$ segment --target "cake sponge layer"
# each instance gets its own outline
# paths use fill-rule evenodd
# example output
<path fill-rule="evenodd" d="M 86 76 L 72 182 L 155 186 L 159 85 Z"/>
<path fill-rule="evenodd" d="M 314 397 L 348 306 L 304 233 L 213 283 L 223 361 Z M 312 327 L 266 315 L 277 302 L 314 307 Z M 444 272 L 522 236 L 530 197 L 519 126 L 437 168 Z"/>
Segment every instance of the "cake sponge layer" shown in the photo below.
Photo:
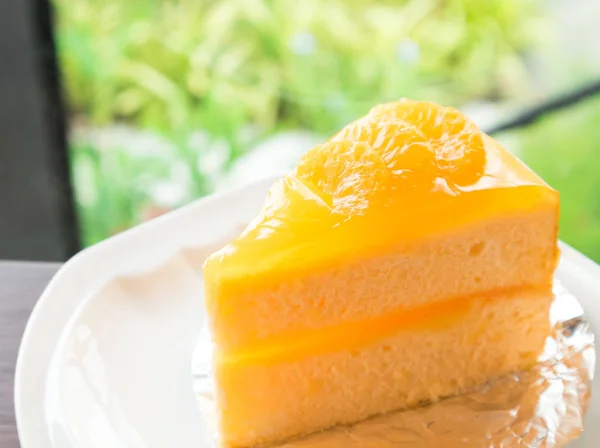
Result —
<path fill-rule="evenodd" d="M 220 416 L 221 434 L 226 447 L 247 447 L 283 441 L 288 438 L 341 424 L 352 423 L 380 413 L 401 409 L 450 395 L 503 375 L 531 367 L 543 349 L 544 343 L 550 332 L 549 311 L 552 300 L 552 292 L 539 290 L 499 297 L 474 299 L 455 325 L 429 328 L 425 322 L 420 330 L 403 331 L 370 345 L 278 364 L 258 364 L 219 362 L 215 365 Z"/>

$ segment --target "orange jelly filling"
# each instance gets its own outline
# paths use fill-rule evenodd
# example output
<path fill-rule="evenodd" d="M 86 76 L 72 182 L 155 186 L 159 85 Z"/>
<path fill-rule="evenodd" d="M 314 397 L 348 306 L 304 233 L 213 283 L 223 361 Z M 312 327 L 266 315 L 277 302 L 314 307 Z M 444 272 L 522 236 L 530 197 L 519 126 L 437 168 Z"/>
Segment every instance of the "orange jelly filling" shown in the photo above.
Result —
<path fill-rule="evenodd" d="M 508 299 L 519 294 L 535 292 L 546 293 L 547 291 L 535 287 L 492 291 L 475 297 L 468 296 L 451 299 L 444 302 L 408 309 L 401 309 L 381 317 L 361 322 L 349 322 L 333 327 L 307 331 L 296 334 L 281 335 L 266 343 L 255 345 L 249 349 L 238 352 L 217 353 L 216 360 L 222 364 L 258 364 L 263 365 L 297 361 L 305 357 L 331 353 L 352 347 L 357 349 L 395 335 L 402 331 L 420 331 L 432 329 L 444 329 L 459 322 L 469 311 L 476 300 L 487 300 Z"/>
<path fill-rule="evenodd" d="M 308 331 L 304 331 L 299 335 L 291 335 L 281 336 L 265 344 L 254 346 L 250 349 L 237 353 L 219 353 L 217 359 L 220 363 L 264 364 L 296 361 L 304 357 L 330 353 L 351 347 L 359 348 L 387 337 L 392 336 L 400 331 L 419 330 L 434 328 L 443 328 L 456 322 L 467 313 L 471 305 L 472 299 L 468 297 L 448 301 L 441 304 L 430 305 L 407 310 L 400 310 L 382 317 L 363 322 L 350 322 L 331 328 Z"/>

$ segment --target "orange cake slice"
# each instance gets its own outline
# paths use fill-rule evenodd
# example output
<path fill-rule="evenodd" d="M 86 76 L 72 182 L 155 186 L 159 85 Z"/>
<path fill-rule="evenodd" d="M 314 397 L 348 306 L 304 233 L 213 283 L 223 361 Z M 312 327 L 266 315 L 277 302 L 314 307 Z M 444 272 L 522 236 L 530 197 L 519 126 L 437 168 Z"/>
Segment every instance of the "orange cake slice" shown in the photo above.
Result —
<path fill-rule="evenodd" d="M 552 279 L 557 259 L 558 194 L 457 110 L 428 103 L 403 100 L 373 108 L 367 116 L 347 126 L 325 143 L 310 150 L 291 173 L 274 184 L 261 212 L 238 238 L 208 258 L 205 265 L 206 303 L 215 351 L 214 364 L 221 436 L 226 447 L 256 447 L 451 395 L 507 373 L 531 367 L 548 337 Z"/>

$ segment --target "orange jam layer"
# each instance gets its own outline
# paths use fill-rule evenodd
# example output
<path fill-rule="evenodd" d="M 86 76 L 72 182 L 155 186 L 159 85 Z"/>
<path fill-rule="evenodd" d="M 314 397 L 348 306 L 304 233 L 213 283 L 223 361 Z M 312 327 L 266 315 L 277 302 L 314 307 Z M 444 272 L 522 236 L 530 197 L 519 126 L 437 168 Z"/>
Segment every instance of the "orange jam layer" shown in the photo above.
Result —
<path fill-rule="evenodd" d="M 423 238 L 495 217 L 557 207 L 558 195 L 521 162 L 480 130 L 466 117 L 456 110 L 431 104 L 404 100 L 375 108 L 364 118 L 347 126 L 329 141 L 310 150 L 303 158 L 295 170 L 274 185 L 261 212 L 238 238 L 208 259 L 205 265 L 206 279 L 229 282 L 234 295 L 235 285 L 253 281 L 259 286 L 270 279 L 280 279 L 286 275 L 297 275 L 302 271 L 325 268 Z"/>
<path fill-rule="evenodd" d="M 455 298 L 429 305 L 406 309 L 401 309 L 377 318 L 366 321 L 345 323 L 332 327 L 279 336 L 248 349 L 238 352 L 227 352 L 217 351 L 215 361 L 221 364 L 235 364 L 248 365 L 255 364 L 266 365 L 298 361 L 307 357 L 327 354 L 345 350 L 357 350 L 405 331 L 442 330 L 457 324 L 464 318 L 478 300 L 502 300 L 517 299 L 521 296 L 534 294 L 551 295 L 551 286 L 528 287 L 510 288 L 492 291 L 486 293 Z"/>

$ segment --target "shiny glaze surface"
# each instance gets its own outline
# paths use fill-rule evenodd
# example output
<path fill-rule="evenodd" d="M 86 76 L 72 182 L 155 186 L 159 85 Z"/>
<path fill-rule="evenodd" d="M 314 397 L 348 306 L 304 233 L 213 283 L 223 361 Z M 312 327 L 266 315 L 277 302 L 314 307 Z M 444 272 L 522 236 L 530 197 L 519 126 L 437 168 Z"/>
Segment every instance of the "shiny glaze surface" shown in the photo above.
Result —
<path fill-rule="evenodd" d="M 238 238 L 210 257 L 205 264 L 205 274 L 216 279 L 265 282 L 264 275 L 281 280 L 283 275 L 298 275 L 305 271 L 321 269 L 371 253 L 378 253 L 465 225 L 503 214 L 516 213 L 556 205 L 559 196 L 522 163 L 479 129 L 465 116 L 455 109 L 424 102 L 400 101 L 375 107 L 364 117 L 348 125 L 327 142 L 310 150 L 291 173 L 274 184 L 261 212 Z"/>

